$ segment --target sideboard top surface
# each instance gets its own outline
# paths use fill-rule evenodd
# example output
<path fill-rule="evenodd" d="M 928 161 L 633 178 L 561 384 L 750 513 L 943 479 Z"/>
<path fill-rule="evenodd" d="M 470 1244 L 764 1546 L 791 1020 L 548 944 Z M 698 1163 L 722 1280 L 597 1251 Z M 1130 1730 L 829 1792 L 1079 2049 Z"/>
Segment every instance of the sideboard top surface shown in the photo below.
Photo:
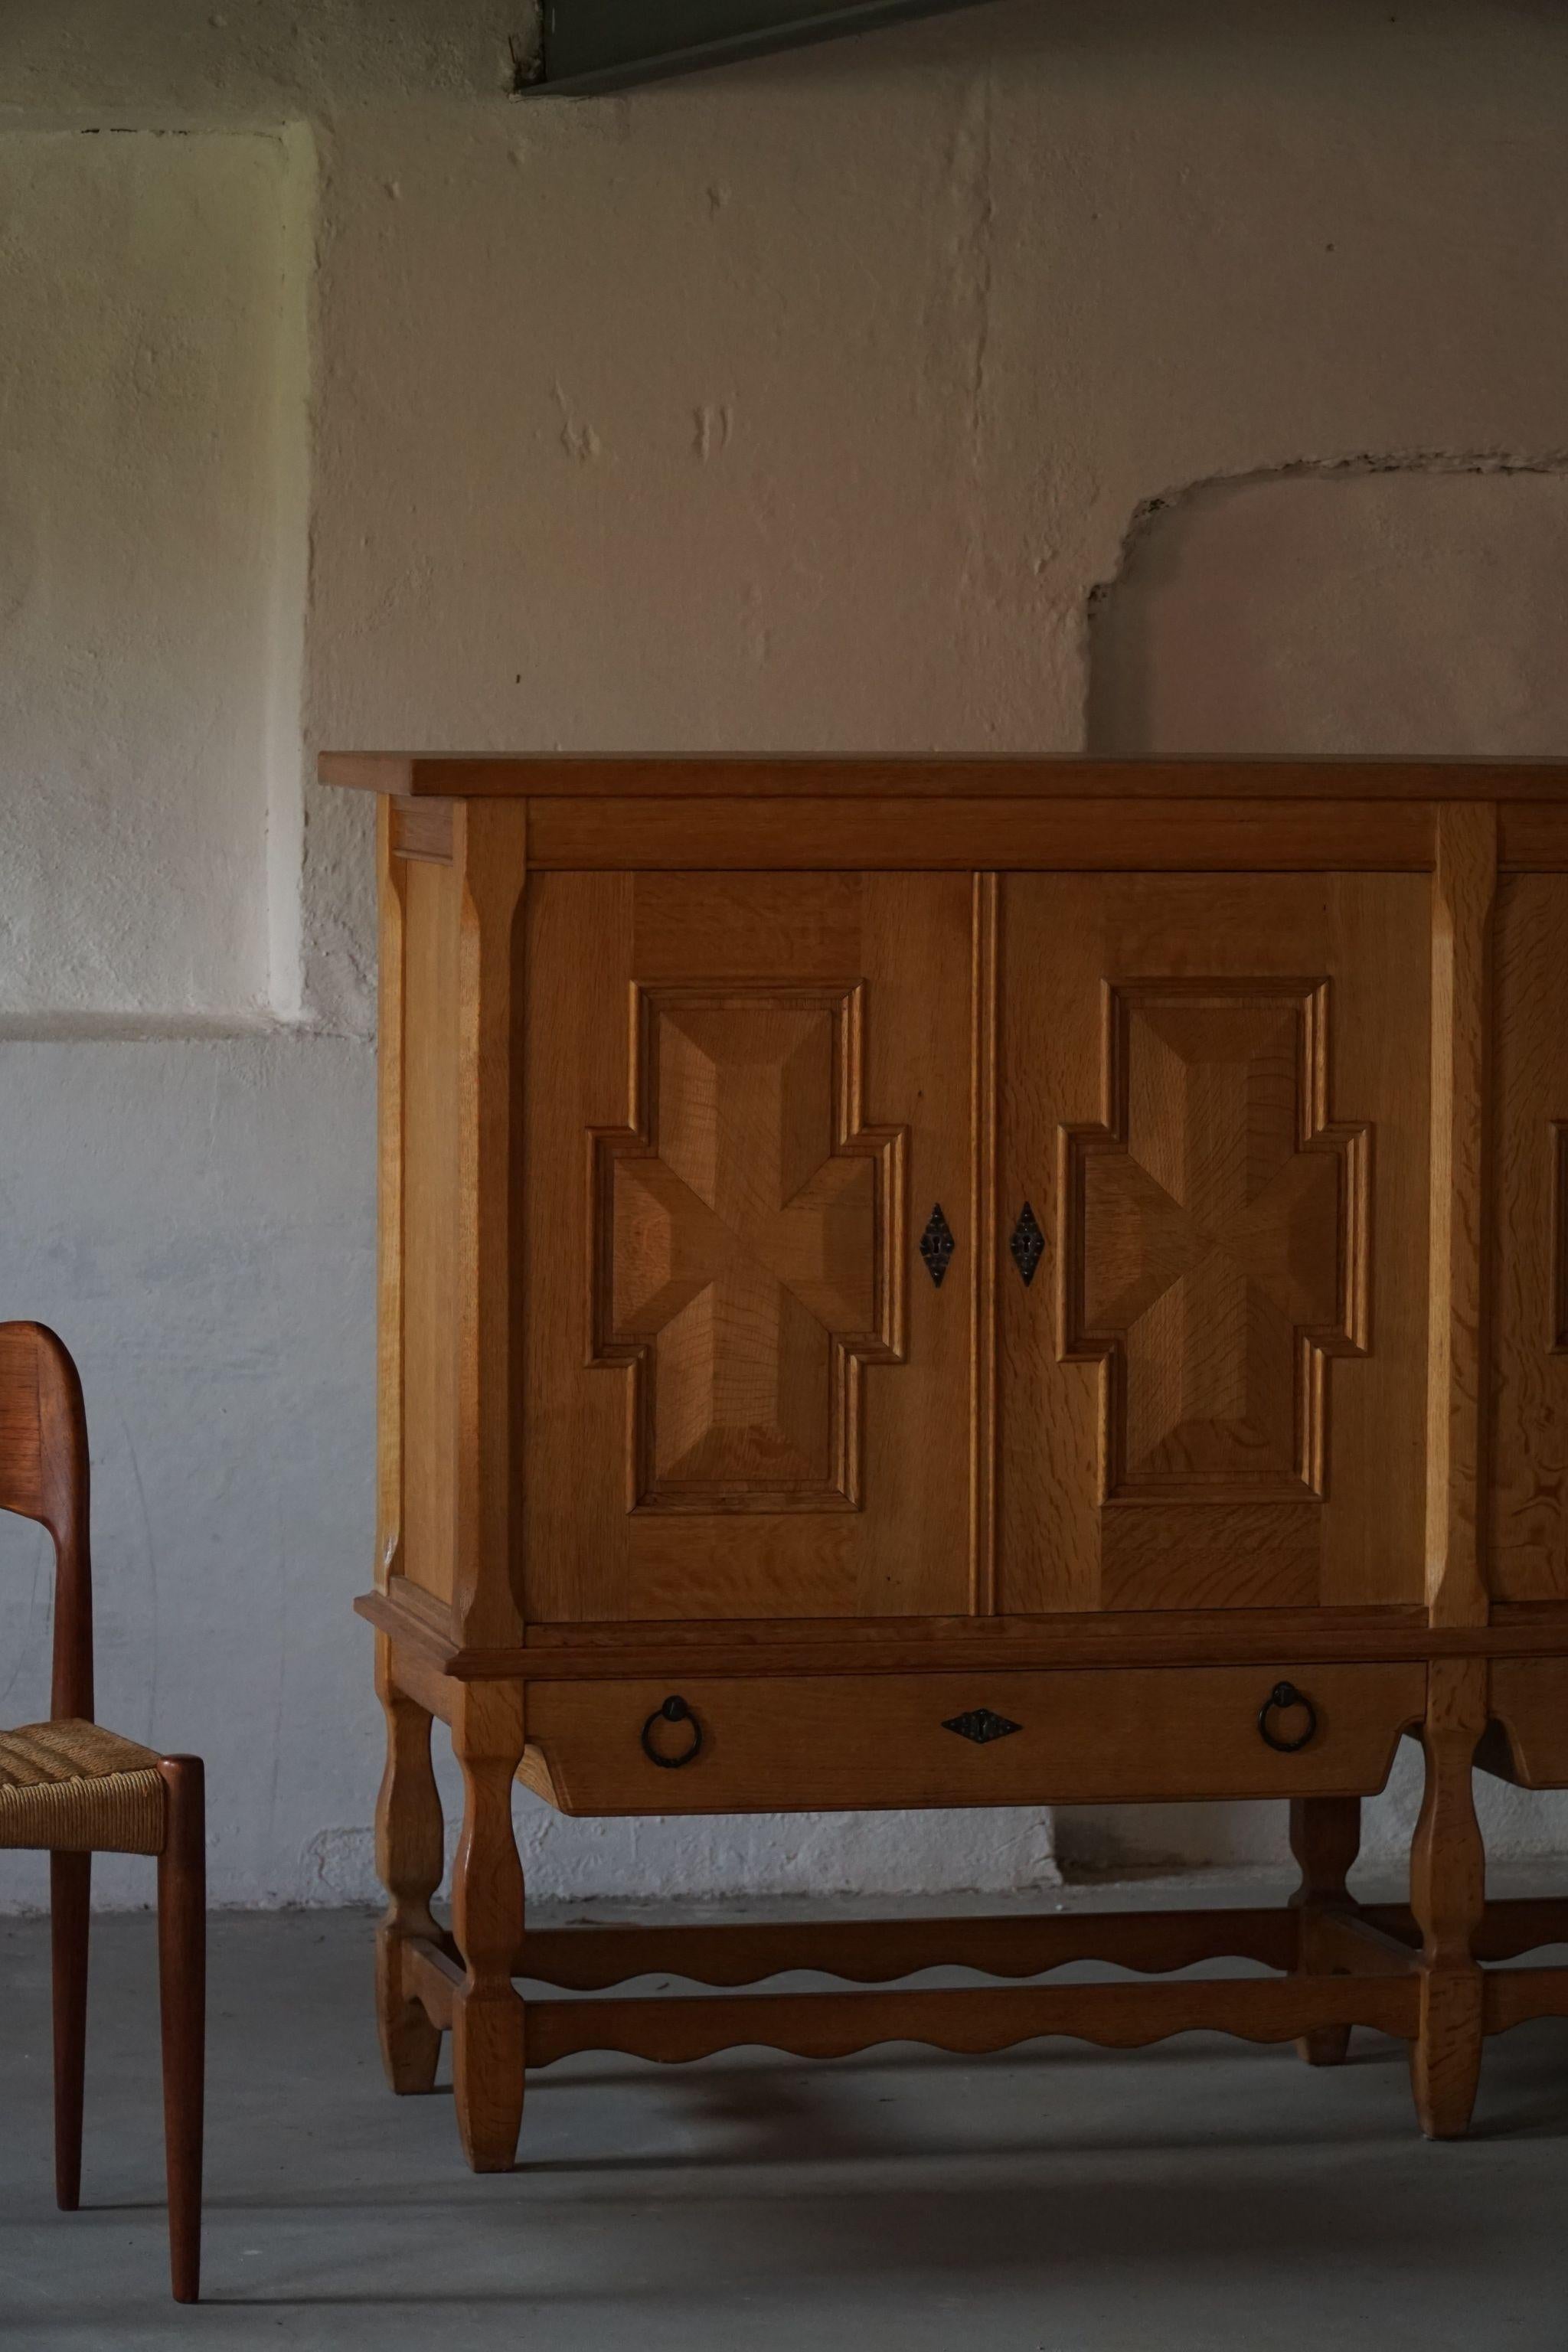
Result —
<path fill-rule="evenodd" d="M 1223 799 L 1568 802 L 1568 762 L 1533 760 L 1270 759 L 1105 760 L 1093 758 L 783 757 L 692 755 L 660 757 L 395 753 L 328 751 L 319 758 L 321 782 L 407 797 L 634 800 L 668 798 L 957 799 Z"/>

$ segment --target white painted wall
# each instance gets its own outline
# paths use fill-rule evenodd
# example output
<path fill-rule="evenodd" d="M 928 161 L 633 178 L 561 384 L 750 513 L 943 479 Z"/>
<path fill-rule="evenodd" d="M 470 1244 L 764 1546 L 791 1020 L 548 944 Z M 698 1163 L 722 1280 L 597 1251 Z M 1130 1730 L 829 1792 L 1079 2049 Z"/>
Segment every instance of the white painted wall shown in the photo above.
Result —
<path fill-rule="evenodd" d="M 5 637 L 0 705 L 8 813 L 0 895 L 0 1003 L 9 1016 L 253 1016 L 270 992 L 267 856 L 269 697 L 300 635 L 300 580 L 289 579 L 294 609 L 273 638 L 281 526 L 280 403 L 288 389 L 289 308 L 304 302 L 285 265 L 290 148 L 279 136 L 24 133 L 0 138 L 0 610 Z M 298 658 L 289 791 L 299 800 Z"/>
<path fill-rule="evenodd" d="M 1568 748 L 1540 699 L 1562 644 L 1555 570 L 1568 436 L 1568 25 L 1544 6 L 1426 0 L 1393 16 L 1346 1 L 1026 0 L 620 98 L 572 104 L 509 100 L 508 21 L 487 5 L 232 5 L 69 0 L 0 18 L 1 249 L 58 255 L 29 368 L 107 370 L 106 302 L 42 216 L 49 171 L 108 174 L 128 213 L 138 171 L 233 186 L 136 289 L 132 308 L 174 331 L 204 283 L 223 285 L 210 394 L 227 423 L 236 352 L 250 338 L 250 456 L 190 436 L 182 532 L 155 533 L 99 622 L 108 646 L 165 646 L 143 725 L 189 749 L 178 763 L 133 757 L 111 673 L 73 690 L 68 646 L 31 646 L 25 713 L 0 734 L 6 826 L 41 771 L 50 821 L 16 833 L 68 889 L 68 847 L 88 878 L 57 941 L 0 947 L 0 1303 L 57 1321 L 81 1356 L 95 1433 L 104 1715 L 209 1756 L 220 1898 L 316 1900 L 366 1891 L 377 1748 L 365 1636 L 346 1611 L 370 1566 L 373 940 L 364 808 L 296 783 L 322 743 L 483 748 L 1069 750 L 1098 739 L 1245 742 L 1255 723 L 1323 748 L 1358 749 L 1380 676 L 1426 749 Z M 559 1824 L 520 1798 L 535 1892 L 1028 1885 L 1049 1864 L 1037 1816 L 674 1826 Z M 35 1540 L 0 1540 L 0 1715 L 42 1700 L 46 1619 Z M 1245 1825 L 1193 1810 L 1063 1822 L 1069 1853 L 1233 1851 Z M 86 548 L 70 437 L 26 428 L 27 509 L 50 563 Z M 1281 661 L 1259 613 L 1297 629 L 1279 688 L 1182 677 L 1238 563 L 1251 616 L 1229 641 L 1255 667 Z M 107 818 L 142 929 L 108 974 L 100 920 Z M 1399 602 L 1365 593 L 1364 477 L 1381 467 L 1382 533 L 1416 551 L 1389 571 Z M 177 454 L 178 410 L 135 375 L 113 430 Z M 1568 1811 L 1539 1800 L 1500 1818 L 1508 1843 L 1568 1843 Z M 226 659 L 186 659 L 192 567 Z M 41 891 L 6 863 L 0 910 L 36 929 Z M 92 530 L 129 534 L 141 488 L 124 478 Z M 1435 646 L 1468 666 L 1465 696 L 1430 694 Z M 1503 465 L 1507 494 L 1471 512 L 1470 469 Z M 234 707 L 217 759 L 200 757 L 202 712 Z M 108 124 L 194 131 L 189 141 L 78 136 Z M 26 1861 L 0 1875 L 0 1900 L 29 1900 L 42 1881 Z M 1495 607 L 1472 588 L 1481 545 L 1500 585 Z M 202 152 L 186 168 L 142 163 L 154 144 Z M 1261 478 L 1246 512 L 1211 488 Z"/>

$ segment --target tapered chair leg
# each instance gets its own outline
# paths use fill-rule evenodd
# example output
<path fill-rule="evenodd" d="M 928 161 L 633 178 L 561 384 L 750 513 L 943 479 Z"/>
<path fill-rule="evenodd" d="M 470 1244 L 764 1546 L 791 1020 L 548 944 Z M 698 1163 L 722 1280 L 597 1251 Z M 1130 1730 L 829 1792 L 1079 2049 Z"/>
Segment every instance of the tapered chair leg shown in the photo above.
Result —
<path fill-rule="evenodd" d="M 59 2209 L 77 2210 L 80 2191 L 90 1896 L 91 1854 L 63 1851 L 50 1855 L 56 2190 Z"/>
<path fill-rule="evenodd" d="M 167 1791 L 167 1835 L 158 1867 L 159 1953 L 171 2275 L 174 2297 L 182 2303 L 196 2302 L 199 2292 L 205 2069 L 205 1861 L 204 1769 L 199 1758 L 179 1757 L 164 1759 L 161 1767 Z"/>

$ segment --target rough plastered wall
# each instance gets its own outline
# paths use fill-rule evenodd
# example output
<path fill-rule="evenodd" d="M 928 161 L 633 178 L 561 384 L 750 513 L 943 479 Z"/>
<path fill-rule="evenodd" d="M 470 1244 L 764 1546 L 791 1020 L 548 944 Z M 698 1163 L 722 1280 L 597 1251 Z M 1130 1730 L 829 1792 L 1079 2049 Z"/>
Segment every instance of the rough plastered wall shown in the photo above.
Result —
<path fill-rule="evenodd" d="M 0 700 L 0 785 L 17 856 L 0 867 L 0 1308 L 56 1321 L 81 1356 L 94 1433 L 104 1717 L 208 1755 L 219 1899 L 319 1901 L 367 1893 L 379 1735 L 352 1595 L 368 1580 L 371 1512 L 373 964 L 366 810 L 305 782 L 319 746 L 1066 751 L 1099 743 L 1361 749 L 1372 724 L 1422 750 L 1567 748 L 1560 719 L 1562 468 L 1568 467 L 1568 26 L 1547 0 L 1439 0 L 1370 12 L 1357 0 L 1024 0 L 613 99 L 565 104 L 508 96 L 526 12 L 469 1 L 343 5 L 15 0 L 0 19 L 0 274 L 32 285 L 38 351 L 0 343 L 0 613 L 26 692 Z M 1050 1825 L 1036 1814 L 677 1825 L 556 1823 L 518 1799 L 535 1893 L 1027 1885 L 1050 1869 Z M 1264 1852 L 1277 1822 L 1199 1811 L 1063 1820 L 1068 1855 Z M 41 1701 L 47 1622 L 41 1547 L 14 1528 L 0 1542 L 0 1717 Z M 1568 1813 L 1542 1800 L 1500 1817 L 1515 1846 L 1568 1842 Z M 41 1872 L 6 1864 L 0 1899 L 36 1900 Z M 144 1874 L 104 1867 L 106 1894 L 141 1899 Z M 74 188 L 68 238 L 48 208 L 62 176 Z M 205 390 L 175 398 L 172 353 Z"/>
<path fill-rule="evenodd" d="M 1091 598 L 1089 748 L 1117 754 L 1422 752 L 1563 757 L 1568 740 L 1568 473 L 1549 451 L 1299 463 L 1197 484 L 1142 509 L 1127 536 L 1118 571 Z M 1280 1824 L 1270 1808 L 1213 1806 L 1101 1809 L 1058 1816 L 1062 1860 L 1101 1867 L 1152 1857 L 1271 1860 L 1281 1852 Z M 1563 1837 L 1563 1805 L 1481 1779 L 1478 1787 L 1490 1845 L 1500 1852 Z M 1390 1847 L 1407 1836 L 1420 1801 L 1420 1769 L 1407 1745 L 1390 1790 L 1369 1818 L 1369 1843 Z"/>

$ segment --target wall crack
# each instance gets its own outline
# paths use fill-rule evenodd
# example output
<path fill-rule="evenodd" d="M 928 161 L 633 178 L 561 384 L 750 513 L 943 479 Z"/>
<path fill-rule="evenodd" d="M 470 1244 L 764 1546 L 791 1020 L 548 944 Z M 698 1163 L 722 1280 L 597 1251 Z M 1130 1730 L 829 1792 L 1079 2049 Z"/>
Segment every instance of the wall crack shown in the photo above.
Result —
<path fill-rule="evenodd" d="M 1459 476 L 1568 475 L 1568 445 L 1534 453 L 1495 449 L 1451 450 L 1430 448 L 1352 452 L 1332 457 L 1310 456 L 1197 477 L 1139 500 L 1121 536 L 1115 565 L 1110 575 L 1091 585 L 1087 597 L 1087 619 L 1089 626 L 1107 598 L 1122 581 L 1152 528 L 1165 514 L 1211 492 L 1249 488 L 1296 478 L 1348 478 L 1405 473 Z"/>

